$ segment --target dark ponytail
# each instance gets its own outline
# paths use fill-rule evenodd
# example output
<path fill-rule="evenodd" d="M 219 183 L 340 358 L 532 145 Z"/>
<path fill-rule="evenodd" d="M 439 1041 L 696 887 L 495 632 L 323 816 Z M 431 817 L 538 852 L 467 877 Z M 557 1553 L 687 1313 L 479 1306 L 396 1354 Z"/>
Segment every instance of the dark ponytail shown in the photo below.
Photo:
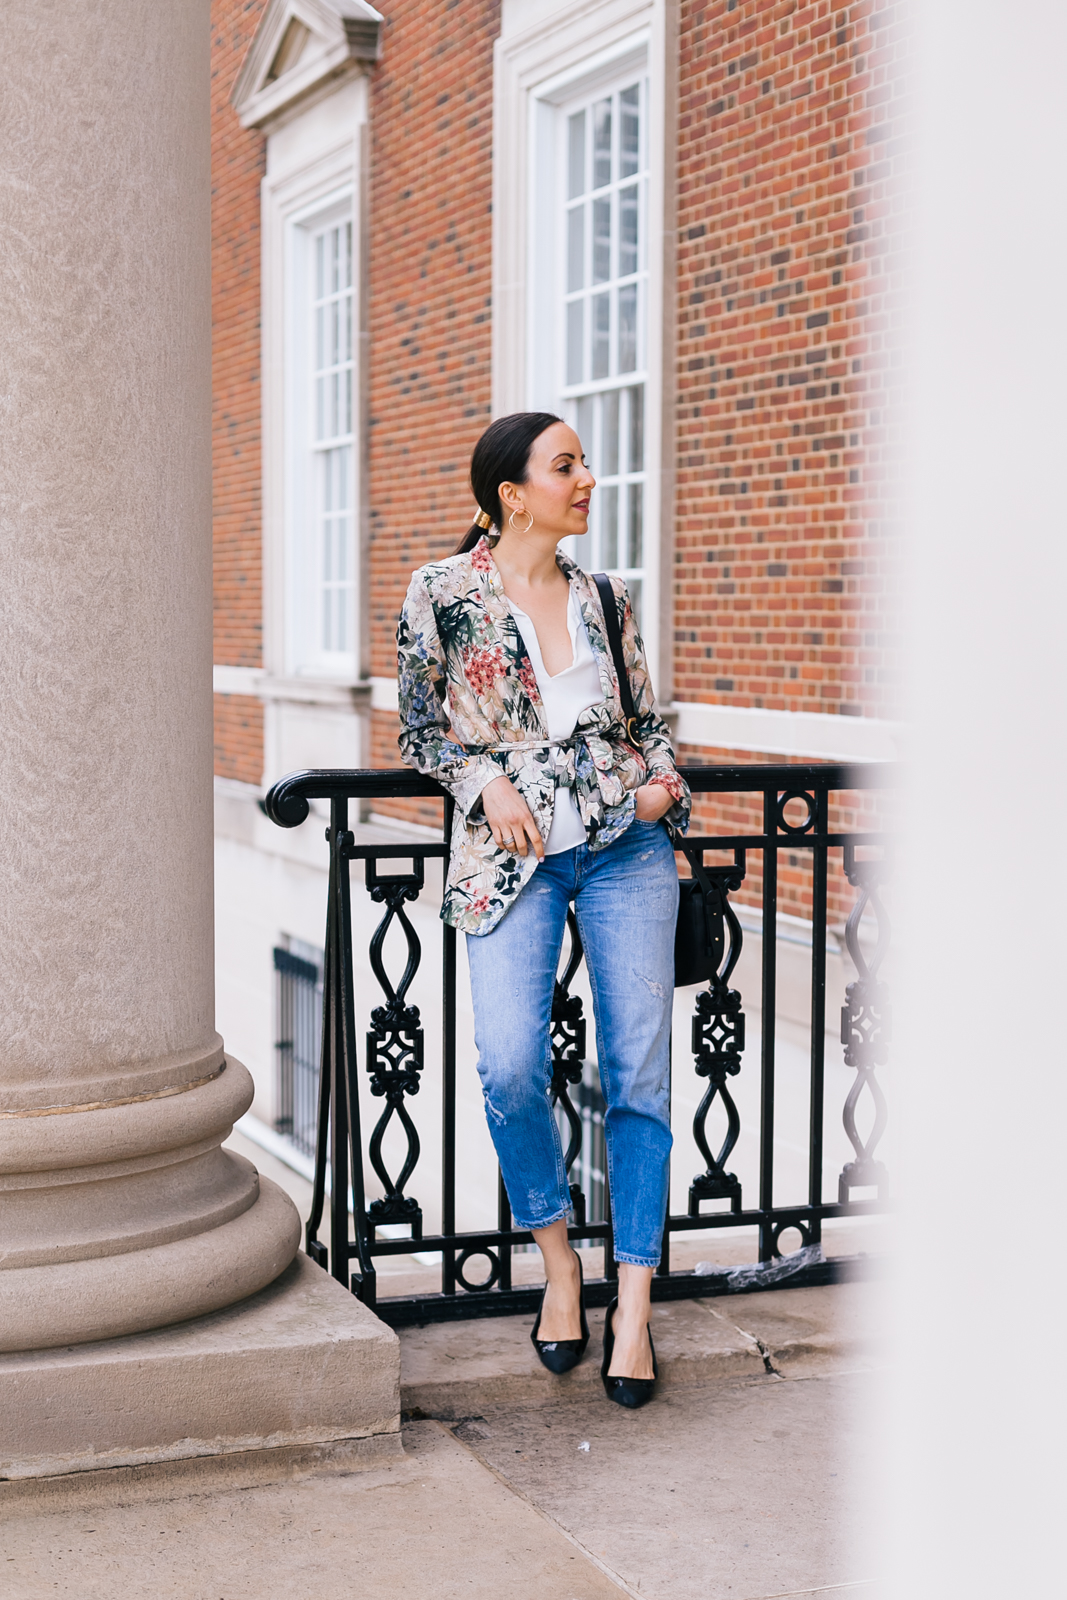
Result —
<path fill-rule="evenodd" d="M 498 418 L 485 431 L 477 442 L 471 457 L 470 484 L 484 520 L 472 525 L 453 553 L 457 555 L 471 551 L 487 530 L 483 522 L 486 517 L 500 530 L 504 521 L 498 490 L 501 483 L 510 482 L 522 485 L 527 481 L 529 458 L 535 440 L 549 427 L 562 419 L 552 414 L 536 412 L 521 412 Z"/>

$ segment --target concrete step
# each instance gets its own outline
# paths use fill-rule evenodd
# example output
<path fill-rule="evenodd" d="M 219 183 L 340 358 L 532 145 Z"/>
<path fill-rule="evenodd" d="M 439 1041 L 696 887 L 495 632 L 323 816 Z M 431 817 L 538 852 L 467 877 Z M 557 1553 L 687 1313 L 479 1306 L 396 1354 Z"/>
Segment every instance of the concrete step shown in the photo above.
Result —
<path fill-rule="evenodd" d="M 405 1429 L 404 1449 L 385 1459 L 307 1470 L 280 1481 L 247 1485 L 232 1479 L 222 1461 L 207 1463 L 196 1481 L 163 1469 L 93 1472 L 48 1485 L 5 1505 L 1 1589 L 6 1600 L 42 1600 L 60 1594 L 75 1600 L 187 1600 L 223 1596 L 228 1600 L 418 1600 L 612 1600 L 633 1592 L 614 1580 L 601 1561 L 506 1484 L 441 1424 L 423 1421 Z"/>
<path fill-rule="evenodd" d="M 788 1289 L 655 1305 L 652 1326 L 662 1388 L 667 1389 L 727 1378 L 816 1371 L 830 1363 L 878 1364 L 879 1348 L 874 1310 L 880 1296 L 877 1284 L 846 1283 L 813 1289 Z M 560 1378 L 542 1368 L 529 1338 L 532 1318 L 512 1316 L 401 1329 L 401 1405 L 406 1414 L 452 1420 L 476 1416 L 489 1406 L 530 1406 L 585 1401 L 599 1393 L 604 1310 L 589 1312 L 590 1342 L 583 1363 Z"/>
<path fill-rule="evenodd" d="M 121 1338 L 32 1352 L 0 1354 L 0 1499 L 7 1481 L 219 1456 L 320 1447 L 341 1442 L 358 1453 L 361 1441 L 376 1452 L 383 1437 L 398 1443 L 398 1348 L 395 1333 L 300 1252 L 289 1268 L 270 1287 L 230 1308 L 181 1324 Z"/>

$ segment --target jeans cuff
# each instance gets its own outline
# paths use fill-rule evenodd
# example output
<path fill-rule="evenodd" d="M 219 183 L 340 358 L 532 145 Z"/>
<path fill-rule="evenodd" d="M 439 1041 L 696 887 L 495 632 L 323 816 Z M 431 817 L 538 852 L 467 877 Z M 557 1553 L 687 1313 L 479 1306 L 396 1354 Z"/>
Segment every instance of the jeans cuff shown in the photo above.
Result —
<path fill-rule="evenodd" d="M 614 1259 L 617 1263 L 630 1264 L 641 1267 L 654 1269 L 659 1265 L 661 1257 L 645 1258 L 618 1252 L 617 1249 L 614 1253 Z"/>
<path fill-rule="evenodd" d="M 554 1214 L 531 1222 L 519 1218 L 513 1211 L 512 1216 L 514 1227 L 524 1231 L 545 1228 L 560 1220 L 565 1220 L 569 1223 L 573 1223 L 573 1206 L 568 1203 L 565 1207 Z"/>

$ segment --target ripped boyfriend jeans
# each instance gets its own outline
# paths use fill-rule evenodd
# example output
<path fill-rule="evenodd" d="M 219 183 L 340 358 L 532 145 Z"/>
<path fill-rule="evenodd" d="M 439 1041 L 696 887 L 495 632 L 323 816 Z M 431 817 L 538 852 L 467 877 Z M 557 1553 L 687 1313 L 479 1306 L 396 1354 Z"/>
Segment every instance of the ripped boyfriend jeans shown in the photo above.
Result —
<path fill-rule="evenodd" d="M 549 1030 L 552 998 L 569 903 L 573 900 L 593 996 L 600 1078 L 606 1103 L 605 1134 L 616 1260 L 650 1268 L 658 1265 L 668 1196 L 669 1150 L 669 1044 L 674 988 L 674 942 L 679 890 L 674 853 L 664 826 L 635 819 L 615 842 L 595 853 L 584 844 L 544 859 L 503 918 L 487 935 L 466 937 L 481 1079 L 487 1118 L 517 1227 L 539 1228 L 570 1215 L 571 1206 L 560 1136 L 550 1100 L 552 1064 Z"/>

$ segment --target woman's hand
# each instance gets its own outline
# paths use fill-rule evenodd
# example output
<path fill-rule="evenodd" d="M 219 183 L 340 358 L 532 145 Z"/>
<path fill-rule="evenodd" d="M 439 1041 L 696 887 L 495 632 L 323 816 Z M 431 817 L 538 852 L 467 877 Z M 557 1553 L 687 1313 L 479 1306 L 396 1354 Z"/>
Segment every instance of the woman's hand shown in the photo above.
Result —
<path fill-rule="evenodd" d="M 644 821 L 658 821 L 664 816 L 674 803 L 674 798 L 662 784 L 649 783 L 639 787 L 635 793 L 635 814 L 638 819 Z"/>
<path fill-rule="evenodd" d="M 530 847 L 541 860 L 544 856 L 544 846 L 539 830 L 526 802 L 507 776 L 501 775 L 490 782 L 481 793 L 483 810 L 494 839 L 499 846 L 525 858 Z"/>

